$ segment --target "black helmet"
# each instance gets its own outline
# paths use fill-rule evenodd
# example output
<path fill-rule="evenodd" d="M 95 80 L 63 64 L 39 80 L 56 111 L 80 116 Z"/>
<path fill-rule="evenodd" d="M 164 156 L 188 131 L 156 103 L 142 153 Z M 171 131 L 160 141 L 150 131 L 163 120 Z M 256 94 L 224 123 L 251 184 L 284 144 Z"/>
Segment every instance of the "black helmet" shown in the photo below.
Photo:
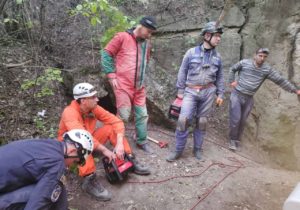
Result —
<path fill-rule="evenodd" d="M 211 22 L 206 23 L 204 27 L 201 32 L 201 34 L 203 37 L 205 33 L 221 33 L 222 35 L 223 31 L 223 28 L 221 26 L 217 26 L 216 28 L 216 22 L 213 21 Z"/>
<path fill-rule="evenodd" d="M 147 28 L 152 30 L 156 30 L 157 28 L 157 26 L 155 18 L 151 16 L 146 16 L 144 17 L 140 20 L 140 24 Z"/>

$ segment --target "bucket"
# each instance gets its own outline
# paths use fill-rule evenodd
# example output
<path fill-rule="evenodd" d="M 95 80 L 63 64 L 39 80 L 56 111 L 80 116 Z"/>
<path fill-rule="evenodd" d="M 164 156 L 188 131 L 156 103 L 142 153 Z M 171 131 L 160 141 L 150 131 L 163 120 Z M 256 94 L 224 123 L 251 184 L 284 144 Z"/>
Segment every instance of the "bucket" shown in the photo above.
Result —
<path fill-rule="evenodd" d="M 283 210 L 300 210 L 300 183 L 298 183 L 294 189 L 284 203 L 283 208 Z"/>

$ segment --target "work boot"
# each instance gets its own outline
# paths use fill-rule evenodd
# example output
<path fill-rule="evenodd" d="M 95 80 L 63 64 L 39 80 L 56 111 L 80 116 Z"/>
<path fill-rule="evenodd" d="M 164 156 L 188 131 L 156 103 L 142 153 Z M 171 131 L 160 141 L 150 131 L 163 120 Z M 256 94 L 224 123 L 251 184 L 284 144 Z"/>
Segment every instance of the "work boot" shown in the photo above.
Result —
<path fill-rule="evenodd" d="M 106 190 L 97 179 L 96 175 L 97 174 L 93 173 L 89 175 L 84 177 L 82 185 L 82 190 L 93 196 L 95 196 L 97 200 L 102 201 L 107 201 L 111 200 L 111 193 Z"/>
<path fill-rule="evenodd" d="M 201 160 L 202 159 L 201 154 L 201 149 L 194 148 L 193 151 L 193 153 L 196 158 L 196 159 Z"/>
<path fill-rule="evenodd" d="M 141 145 L 139 144 L 137 144 L 137 147 L 142 150 L 147 154 L 153 154 L 154 153 L 149 144 L 147 143 Z"/>
<path fill-rule="evenodd" d="M 233 151 L 236 151 L 237 149 L 237 142 L 234 140 L 230 140 L 229 145 L 229 149 Z"/>
<path fill-rule="evenodd" d="M 179 159 L 182 154 L 182 152 L 178 152 L 174 151 L 176 152 L 171 152 L 166 159 L 166 161 L 171 162 L 176 161 L 174 160 Z"/>
<path fill-rule="evenodd" d="M 141 164 L 135 159 L 131 159 L 131 161 L 132 161 L 134 165 L 134 169 L 133 173 L 134 173 L 138 175 L 149 175 L 151 173 L 149 169 L 150 168 Z"/>

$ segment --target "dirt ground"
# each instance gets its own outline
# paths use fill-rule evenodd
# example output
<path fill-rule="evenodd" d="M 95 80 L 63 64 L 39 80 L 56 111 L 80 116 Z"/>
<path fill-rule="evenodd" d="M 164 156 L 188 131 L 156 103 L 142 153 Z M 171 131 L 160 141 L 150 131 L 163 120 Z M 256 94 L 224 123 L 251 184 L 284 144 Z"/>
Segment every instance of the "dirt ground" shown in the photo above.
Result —
<path fill-rule="evenodd" d="M 149 136 L 169 143 L 169 148 L 160 149 L 157 145 L 150 143 L 156 154 L 146 156 L 131 143 L 139 161 L 151 166 L 152 174 L 148 176 L 139 176 L 131 173 L 125 183 L 112 185 L 105 179 L 103 167 L 100 161 L 98 164 L 97 173 L 101 182 L 113 195 L 112 200 L 107 202 L 101 202 L 94 199 L 81 191 L 80 184 L 80 179 L 73 175 L 69 176 L 68 181 L 68 191 L 69 195 L 70 209 L 75 210 L 100 209 L 115 210 L 158 210 L 163 209 L 186 210 L 194 209 L 203 210 L 281 210 L 283 203 L 299 180 L 300 172 L 295 172 L 271 168 L 256 162 L 247 157 L 244 153 L 243 148 L 235 154 L 226 148 L 226 140 L 224 135 L 211 128 L 209 130 L 203 148 L 203 160 L 199 161 L 194 158 L 192 154 L 192 150 L 193 142 L 190 136 L 183 157 L 177 161 L 169 164 L 165 159 L 168 154 L 170 149 L 174 147 L 174 134 L 172 131 L 164 130 L 150 124 L 149 129 Z M 128 129 L 127 134 L 129 138 L 133 135 L 133 129 Z"/>

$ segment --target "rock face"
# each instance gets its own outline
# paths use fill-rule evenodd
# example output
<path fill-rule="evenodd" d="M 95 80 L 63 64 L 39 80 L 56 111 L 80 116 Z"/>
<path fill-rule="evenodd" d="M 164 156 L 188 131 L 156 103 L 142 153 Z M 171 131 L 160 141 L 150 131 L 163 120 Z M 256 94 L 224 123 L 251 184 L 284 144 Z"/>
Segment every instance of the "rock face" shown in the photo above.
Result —
<path fill-rule="evenodd" d="M 264 151 L 266 151 L 272 161 L 284 167 L 291 169 L 299 169 L 299 125 L 298 121 L 300 114 L 300 110 L 296 107 L 300 104 L 296 96 L 281 89 L 272 83 L 267 81 L 261 88 L 255 96 L 255 112 L 253 112 L 249 121 L 248 132 L 246 140 L 254 142 Z M 255 8 L 248 10 L 248 22 L 242 29 L 241 34 L 243 38 L 244 49 L 243 56 L 250 56 L 256 46 L 265 46 L 270 48 L 271 52 L 269 62 L 276 69 L 293 82 L 296 86 L 300 86 L 299 73 L 297 70 L 299 66 L 299 14 L 300 2 L 294 1 L 289 1 L 284 3 L 279 1 L 272 1 L 258 2 L 257 0 Z"/>
<path fill-rule="evenodd" d="M 258 47 L 268 47 L 271 51 L 269 62 L 277 70 L 296 85 L 300 85 L 299 75 L 300 55 L 299 45 L 300 17 L 299 12 L 300 2 L 291 0 L 287 2 L 275 1 L 248 0 L 234 4 L 229 11 L 224 20 L 225 32 L 222 38 L 222 42 L 218 48 L 223 58 L 225 76 L 227 80 L 229 67 L 241 59 L 251 57 Z M 166 5 L 165 9 L 158 11 L 153 9 L 160 25 L 160 36 L 154 37 L 154 48 L 153 59 L 147 80 L 148 99 L 166 114 L 170 103 L 176 95 L 176 76 L 185 51 L 199 43 L 199 33 L 205 21 L 204 16 L 214 21 L 220 12 L 218 5 L 223 6 L 223 2 L 217 1 L 191 2 L 183 5 L 173 2 L 167 5 L 161 0 L 159 5 Z M 249 118 L 243 141 L 247 153 L 253 156 L 260 155 L 266 156 L 270 163 L 290 169 L 300 169 L 300 163 L 299 146 L 298 140 L 300 135 L 298 121 L 300 112 L 296 95 L 284 91 L 270 81 L 266 81 L 255 96 L 255 106 Z M 228 113 L 217 116 L 213 115 L 227 126 Z M 150 4 L 147 8 L 152 12 Z M 194 18 L 194 14 L 201 14 Z M 225 108 L 224 113 L 229 111 Z M 156 115 L 161 118 L 164 116 Z"/>
<path fill-rule="evenodd" d="M 180 1 L 160 0 L 153 1 L 143 0 L 135 0 L 133 6 L 132 1 L 119 1 L 125 14 L 136 17 L 146 14 L 155 15 L 159 26 L 158 33 L 152 38 L 153 46 L 152 57 L 146 79 L 146 85 L 148 93 L 147 102 L 150 115 L 150 120 L 158 124 L 171 125 L 167 117 L 169 105 L 175 99 L 177 73 L 184 55 L 188 49 L 195 46 L 201 42 L 200 33 L 201 29 L 207 20 L 216 20 L 219 16 L 224 5 L 224 0 L 184 0 Z M 243 1 L 234 1 L 222 23 L 225 28 L 221 43 L 218 49 L 223 59 L 223 64 L 226 82 L 230 66 L 243 58 L 251 57 L 257 47 L 262 46 L 270 48 L 269 63 L 287 78 L 300 87 L 300 75 L 299 71 L 300 63 L 300 1 L 296 0 L 245 0 Z M 92 38 L 100 33 L 102 28 L 91 28 L 85 19 L 79 17 L 69 18 L 65 11 L 76 6 L 79 1 L 65 0 L 61 1 L 50 1 L 44 5 L 47 12 L 44 21 L 44 29 L 48 31 L 41 37 L 43 46 L 42 54 L 46 58 L 51 55 L 53 59 L 49 60 L 49 65 L 59 66 L 70 71 L 64 75 L 67 94 L 72 88 L 73 84 L 82 81 L 89 81 L 97 86 L 102 97 L 111 92 L 104 76 L 100 76 L 100 63 L 99 48 Z M 263 155 L 273 164 L 292 169 L 300 169 L 300 126 L 297 122 L 300 116 L 299 102 L 296 96 L 282 90 L 267 80 L 255 96 L 255 106 L 249 118 L 243 141 L 248 153 L 253 156 Z M 226 105 L 213 115 L 211 126 L 216 127 L 213 122 L 218 122 L 221 126 L 222 131 L 226 131 L 228 122 L 228 110 Z M 229 89 L 227 87 L 226 104 L 229 98 Z M 39 9 L 40 5 L 36 1 L 36 8 Z M 32 15 L 39 16 L 38 12 Z"/>

